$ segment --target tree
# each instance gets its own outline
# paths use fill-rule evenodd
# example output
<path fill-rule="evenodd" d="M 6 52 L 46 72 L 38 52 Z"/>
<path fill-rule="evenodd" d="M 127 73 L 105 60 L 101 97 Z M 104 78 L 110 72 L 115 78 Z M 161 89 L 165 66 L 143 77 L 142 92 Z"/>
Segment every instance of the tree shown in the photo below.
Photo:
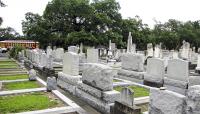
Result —
<path fill-rule="evenodd" d="M 0 28 L 0 40 L 11 40 L 16 39 L 20 37 L 19 33 L 16 32 L 13 28 L 9 27 L 5 28 Z"/>

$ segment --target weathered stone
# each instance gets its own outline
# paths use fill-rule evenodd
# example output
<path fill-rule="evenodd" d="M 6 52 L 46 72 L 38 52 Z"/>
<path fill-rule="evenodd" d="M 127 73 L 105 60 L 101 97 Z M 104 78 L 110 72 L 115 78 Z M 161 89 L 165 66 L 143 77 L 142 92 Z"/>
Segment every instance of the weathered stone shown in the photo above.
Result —
<path fill-rule="evenodd" d="M 121 69 L 118 70 L 118 75 L 122 75 L 123 76 L 135 78 L 141 80 L 145 79 L 144 78 L 144 76 L 145 72 L 140 72 L 132 71 Z"/>
<path fill-rule="evenodd" d="M 67 52 L 64 54 L 63 67 L 63 73 L 66 74 L 72 75 L 75 76 L 79 75 L 79 55 L 75 53 L 71 52 Z"/>
<path fill-rule="evenodd" d="M 169 60 L 168 63 L 167 73 L 166 77 L 170 78 L 171 79 L 178 80 L 186 82 L 188 82 L 189 78 L 189 63 L 190 62 L 179 59 L 171 59 L 173 60 Z"/>
<path fill-rule="evenodd" d="M 115 103 L 113 109 L 111 107 L 111 114 L 141 114 L 141 109 L 140 108 L 135 106 L 133 107 L 134 106 L 129 106 L 126 104 L 121 102 L 115 101 Z"/>
<path fill-rule="evenodd" d="M 55 61 L 58 61 L 59 62 L 63 60 L 64 50 L 63 48 L 57 48 L 55 51 Z"/>
<path fill-rule="evenodd" d="M 78 54 L 79 48 L 76 46 L 69 46 L 68 48 L 68 52 L 72 52 Z"/>
<path fill-rule="evenodd" d="M 121 93 L 115 90 L 111 90 L 113 91 L 107 91 L 103 92 L 103 98 L 102 96 L 103 100 L 104 100 L 108 102 L 113 103 L 118 100 L 119 100 L 120 94 Z"/>
<path fill-rule="evenodd" d="M 123 88 L 121 91 L 121 95 L 120 102 L 124 103 L 130 106 L 133 106 L 134 102 L 134 97 L 133 99 L 134 93 L 135 92 L 128 88 Z"/>
<path fill-rule="evenodd" d="M 127 53 L 123 55 L 122 58 L 122 69 L 134 71 L 142 72 L 144 69 L 143 63 L 144 59 L 144 58 L 145 57 L 140 54 L 135 54 Z"/>
<path fill-rule="evenodd" d="M 90 63 L 98 63 L 98 57 L 99 59 L 98 54 L 98 49 L 87 49 L 87 62 Z"/>
<path fill-rule="evenodd" d="M 164 78 L 165 82 L 165 85 L 170 85 L 175 87 L 184 88 L 182 89 L 187 89 L 188 83 L 188 82 L 177 80 L 171 79 L 166 77 Z"/>
<path fill-rule="evenodd" d="M 187 109 L 188 113 L 186 114 L 200 114 L 200 85 L 197 85 L 189 87 L 187 94 Z"/>
<path fill-rule="evenodd" d="M 200 85 L 200 76 L 189 76 L 189 86 Z"/>
<path fill-rule="evenodd" d="M 147 46 L 147 57 L 153 57 L 154 52 L 153 51 L 153 44 L 152 43 L 148 43 Z"/>
<path fill-rule="evenodd" d="M 83 83 L 90 85 L 94 87 L 103 91 L 108 91 L 113 89 L 113 78 L 115 74 L 116 76 L 116 72 L 114 72 L 114 70 L 107 66 L 102 64 L 92 63 L 89 63 L 85 64 L 82 76 Z"/>
<path fill-rule="evenodd" d="M 56 78 L 54 77 L 48 77 L 47 80 L 47 89 L 48 91 L 55 90 L 56 90 L 57 86 Z"/>
<path fill-rule="evenodd" d="M 186 114 L 186 110 L 185 112 L 186 106 L 186 97 L 183 95 L 170 91 L 166 90 L 152 89 L 150 91 L 150 97 L 149 110 L 149 114 Z"/>
<path fill-rule="evenodd" d="M 46 50 L 47 56 L 48 58 L 51 54 L 52 56 L 52 51 L 51 46 L 48 46 Z"/>
<path fill-rule="evenodd" d="M 86 92 L 78 88 L 76 88 L 76 95 L 82 99 L 93 107 L 94 107 L 100 111 L 104 114 L 109 114 L 110 112 L 110 106 L 114 103 L 110 103 L 96 97 L 95 97 L 90 94 L 89 94 Z"/>
<path fill-rule="evenodd" d="M 149 58 L 147 61 L 147 71 L 144 75 L 144 80 L 151 82 L 159 83 L 162 84 L 163 82 L 165 71 L 164 60 L 156 58 Z"/>
<path fill-rule="evenodd" d="M 101 90 L 100 90 L 88 85 L 81 82 L 82 83 L 78 83 L 77 89 L 78 88 L 84 91 L 89 94 L 90 94 L 95 97 L 102 98 L 103 95 Z"/>
<path fill-rule="evenodd" d="M 133 51 L 132 36 L 130 31 L 129 34 L 127 44 L 127 53 L 132 53 Z"/>
<path fill-rule="evenodd" d="M 58 80 L 61 80 L 72 85 L 77 85 L 79 81 L 80 81 L 82 77 L 80 75 L 74 76 L 67 74 L 66 74 L 62 72 L 58 72 Z"/>
<path fill-rule="evenodd" d="M 32 68 L 29 72 L 29 80 L 31 81 L 35 81 L 37 76 L 36 71 L 33 69 Z"/>

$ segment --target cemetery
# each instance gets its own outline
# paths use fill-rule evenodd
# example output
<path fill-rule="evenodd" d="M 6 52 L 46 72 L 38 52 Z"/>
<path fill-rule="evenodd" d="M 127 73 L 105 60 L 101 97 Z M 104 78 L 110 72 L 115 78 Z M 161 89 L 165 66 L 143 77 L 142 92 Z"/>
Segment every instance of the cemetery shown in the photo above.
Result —
<path fill-rule="evenodd" d="M 170 19 L 166 22 L 161 22 L 164 20 L 157 20 L 160 16 L 154 15 L 159 9 L 163 14 L 164 5 L 169 6 L 165 2 L 154 4 L 154 1 L 138 4 L 139 1 L 129 0 L 125 1 L 117 0 L 42 0 L 40 4 L 34 5 L 32 10 L 28 10 L 31 5 L 32 0 L 30 0 L 25 4 L 28 4 L 24 18 L 20 20 L 22 33 L 17 33 L 14 28 L 2 26 L 4 20 L 0 15 L 0 114 L 200 114 L 200 24 L 200 20 L 189 20 L 185 22 L 174 19 Z M 137 15 L 134 17 L 124 17 L 124 10 L 121 10 L 121 5 L 125 8 L 130 8 L 126 13 L 135 13 L 141 11 L 152 16 L 154 22 L 153 26 L 147 24 Z M 7 0 L 0 0 L 0 8 L 7 10 L 13 2 L 3 3 Z M 170 10 L 175 6 L 178 9 L 183 12 L 180 6 L 187 7 L 182 4 L 170 3 Z M 42 13 L 33 13 L 33 9 L 42 10 Z M 199 8 L 187 3 L 188 10 L 193 7 Z M 171 10 L 168 14 L 172 14 L 176 10 Z M 17 12 L 21 12 L 16 9 L 16 14 L 20 17 Z M 5 13 L 10 16 L 10 11 Z M 26 5 L 22 6 L 18 5 L 23 9 Z M 187 12 L 184 12 L 185 19 Z M 7 23 L 8 18 L 4 17 Z M 150 12 L 144 10 L 144 8 L 149 10 Z M 180 12 L 175 14 L 177 17 Z M 156 7 L 156 10 L 151 10 Z M 169 16 L 166 12 L 166 17 Z M 44 4 L 46 6 L 41 8 Z M 12 21 L 17 19 L 13 18 Z"/>
<path fill-rule="evenodd" d="M 110 41 L 108 50 L 104 52 L 102 48 L 100 49 L 91 47 L 86 50 L 85 54 L 83 50 L 84 45 L 81 42 L 80 46 L 69 46 L 67 50 L 63 48 L 58 48 L 54 47 L 53 50 L 49 45 L 46 50 L 44 50 L 38 48 L 21 50 L 17 55 L 16 59 L 5 57 L 0 59 L 0 87 L 0 112 L 7 113 L 45 113 L 76 113 L 85 114 L 88 112 L 72 101 L 66 96 L 59 92 L 59 89 L 79 99 L 99 112 L 105 114 L 127 114 L 131 113 L 136 114 L 146 113 L 153 114 L 198 114 L 198 97 L 200 89 L 200 75 L 198 70 L 199 62 L 198 53 L 194 52 L 190 48 L 189 43 L 184 41 L 182 47 L 179 52 L 163 50 L 160 45 L 153 46 L 152 44 L 148 44 L 146 52 L 136 51 L 136 45 L 132 43 L 132 36 L 129 32 L 127 47 L 126 51 L 108 51 L 111 50 L 117 50 L 114 43 Z M 19 102 L 19 105 L 16 106 L 15 102 Z M 193 58 L 191 53 L 195 53 Z M 103 54 L 104 58 L 99 54 Z"/>

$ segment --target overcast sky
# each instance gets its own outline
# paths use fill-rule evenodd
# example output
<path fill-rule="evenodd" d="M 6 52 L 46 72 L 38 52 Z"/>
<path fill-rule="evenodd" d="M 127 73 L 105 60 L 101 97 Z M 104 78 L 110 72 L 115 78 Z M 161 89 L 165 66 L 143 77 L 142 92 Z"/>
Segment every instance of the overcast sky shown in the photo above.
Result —
<path fill-rule="evenodd" d="M 200 6 L 200 0 L 117 0 L 120 4 L 121 5 L 121 9 L 120 11 L 123 17 L 124 18 L 131 17 L 135 17 L 136 15 L 140 16 L 144 23 L 145 23 L 151 26 L 151 27 L 155 24 L 153 20 L 155 19 L 162 22 L 166 22 L 169 19 L 176 19 L 181 21 L 196 20 L 200 20 L 200 9 L 199 4 Z M 21 23 L 23 19 L 24 21 L 25 13 L 28 12 L 39 13 L 41 16 L 43 12 L 47 3 L 52 0 L 1 0 L 8 6 L 6 7 L 0 8 L 0 16 L 3 17 L 4 22 L 2 26 L 5 27 L 9 26 L 14 28 L 18 33 L 22 34 L 21 28 L 22 30 Z"/>

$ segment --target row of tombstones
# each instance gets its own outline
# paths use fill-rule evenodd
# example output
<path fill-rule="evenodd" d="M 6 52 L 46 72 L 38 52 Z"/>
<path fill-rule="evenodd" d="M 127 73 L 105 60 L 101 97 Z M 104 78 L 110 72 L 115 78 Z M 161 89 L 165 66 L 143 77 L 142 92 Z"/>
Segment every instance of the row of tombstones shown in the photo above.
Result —
<path fill-rule="evenodd" d="M 147 59 L 147 63 L 146 72 L 145 71 L 143 61 L 144 63 L 144 56 L 143 56 L 139 54 L 132 54 L 128 53 L 130 54 L 124 54 L 122 57 L 122 65 L 121 69 L 118 70 L 118 77 L 134 81 L 139 83 L 150 84 L 152 83 L 152 87 L 154 83 L 157 87 L 161 87 L 163 86 L 167 87 L 167 89 L 178 92 L 178 93 L 185 94 L 188 87 L 188 86 L 195 85 L 200 85 L 200 75 L 190 75 L 189 65 L 189 61 L 184 60 L 180 59 L 169 59 L 166 65 L 165 60 L 157 58 L 151 58 Z"/>

